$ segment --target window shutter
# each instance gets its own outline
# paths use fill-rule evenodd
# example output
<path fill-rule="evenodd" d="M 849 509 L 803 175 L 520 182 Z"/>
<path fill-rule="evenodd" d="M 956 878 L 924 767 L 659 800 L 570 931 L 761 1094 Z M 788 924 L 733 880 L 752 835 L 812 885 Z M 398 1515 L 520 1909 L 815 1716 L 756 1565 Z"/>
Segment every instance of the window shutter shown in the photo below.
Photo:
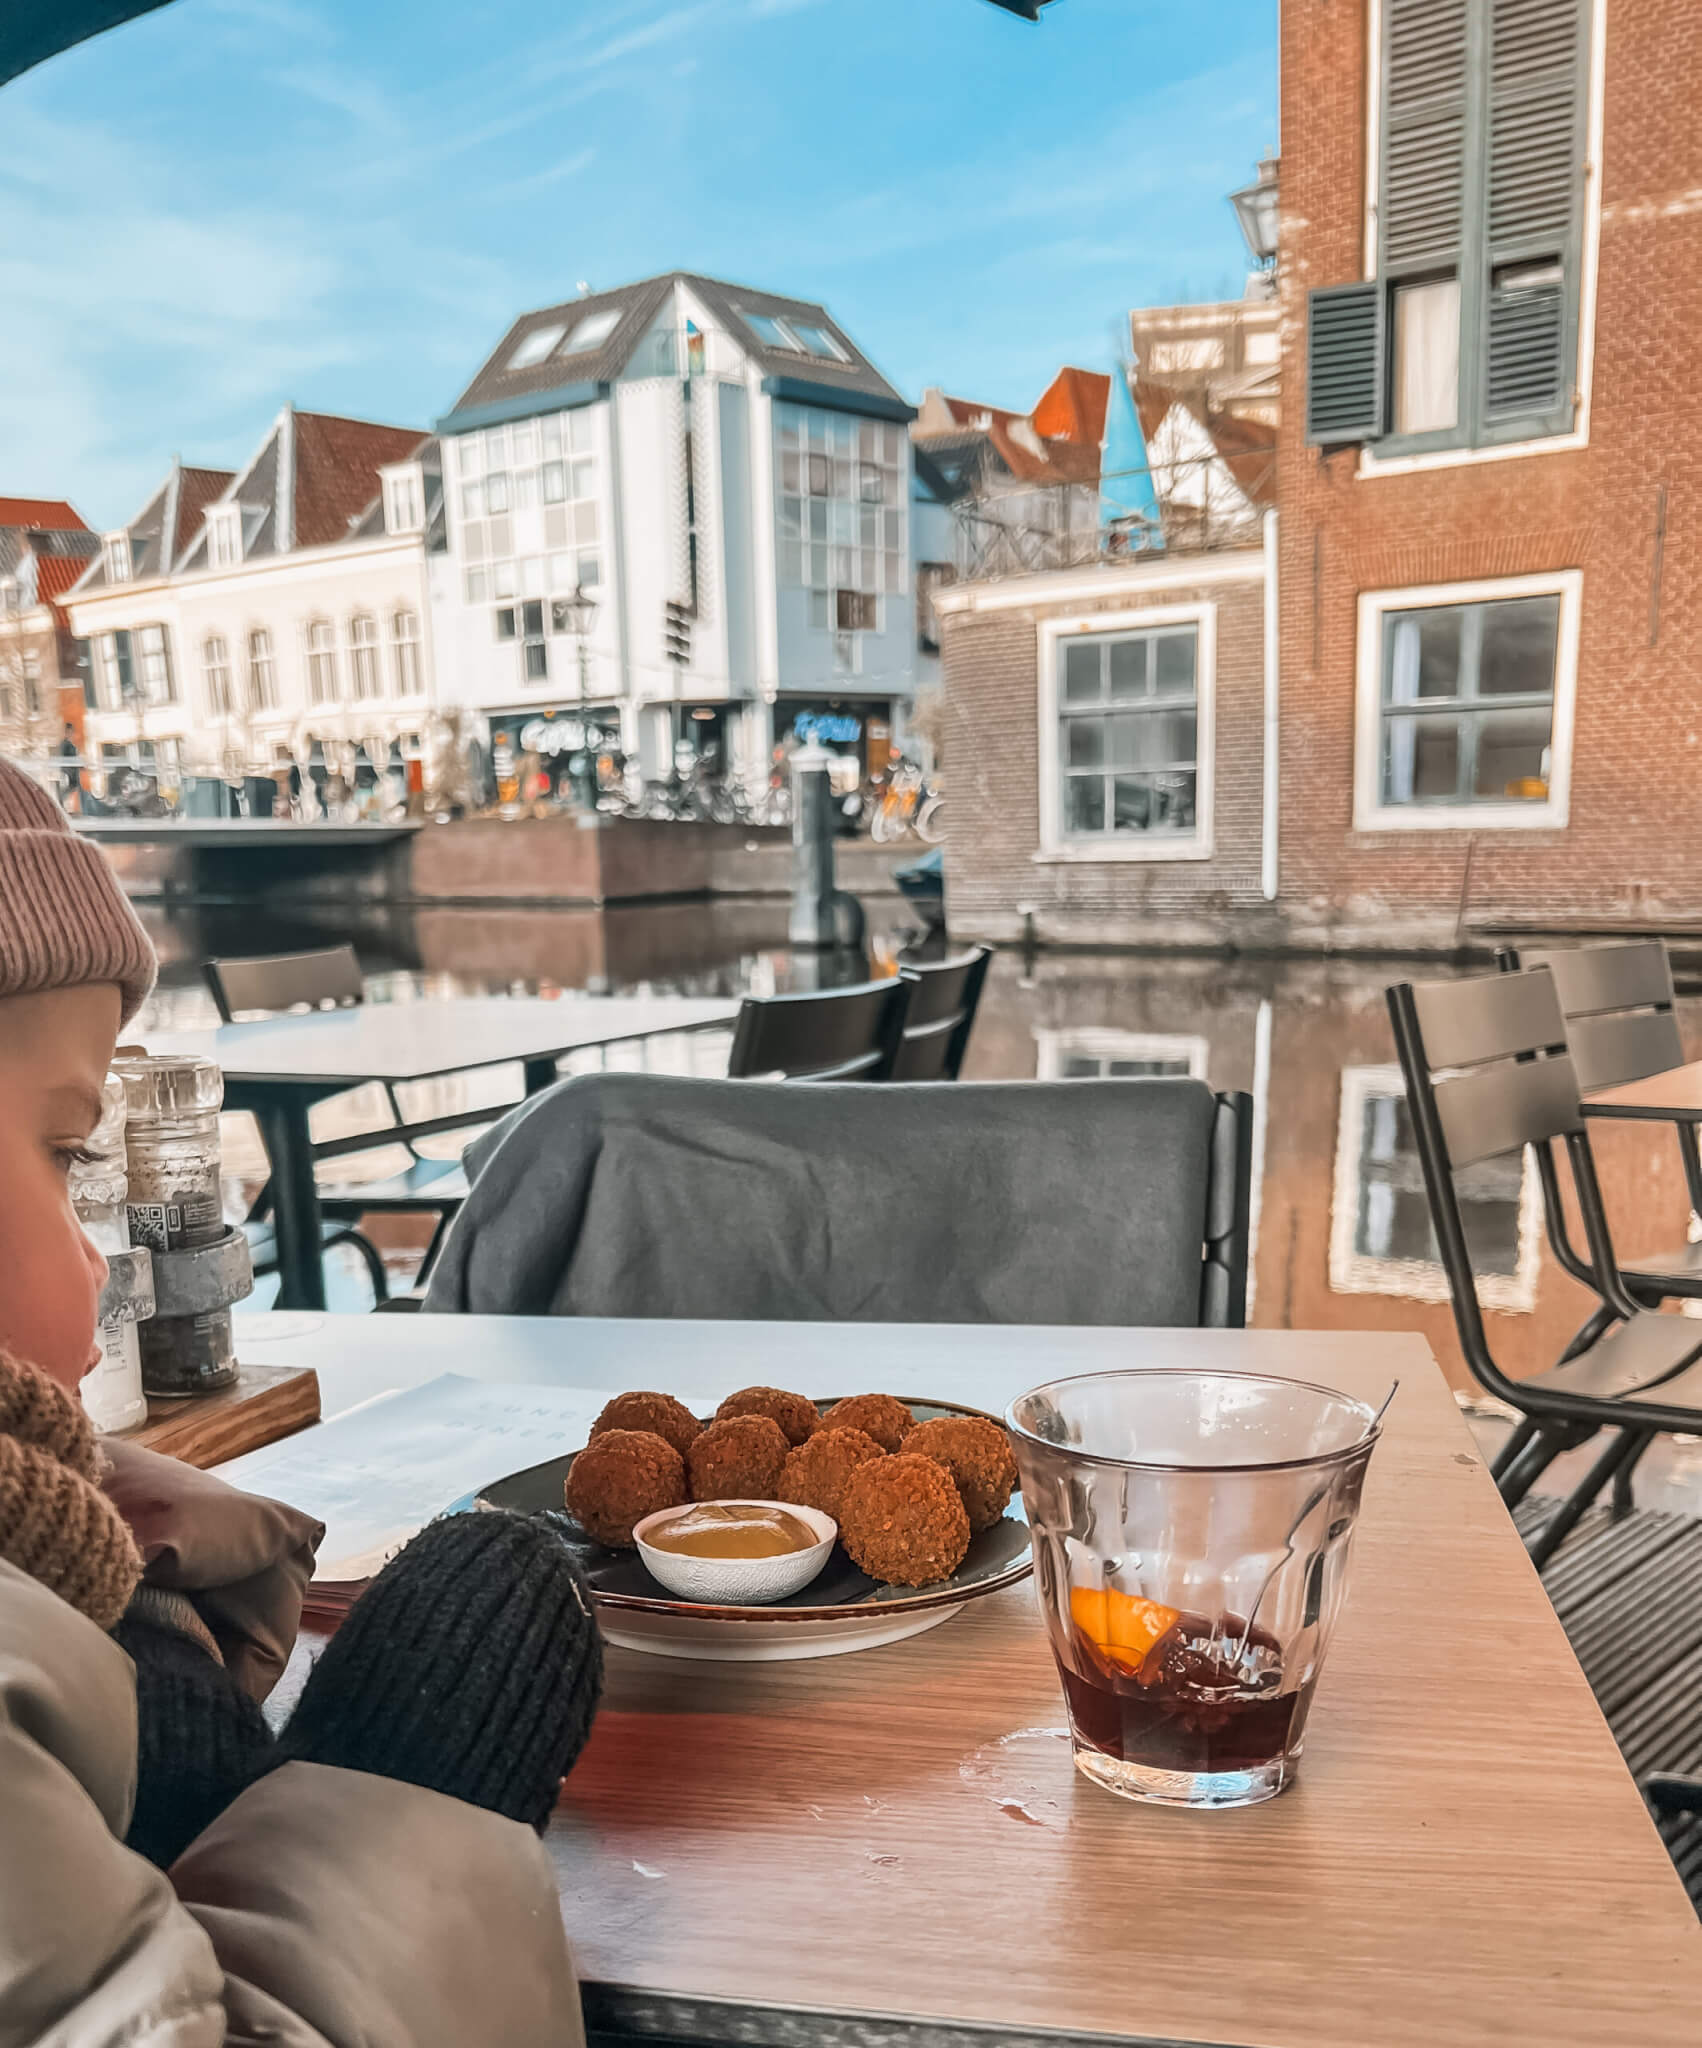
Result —
<path fill-rule="evenodd" d="M 1306 441 L 1326 446 L 1376 439 L 1383 432 L 1385 376 L 1381 282 L 1375 280 L 1312 290 L 1308 303 L 1307 399 Z"/>
<path fill-rule="evenodd" d="M 1410 275 L 1457 266 L 1462 238 L 1467 118 L 1467 0 L 1387 0 L 1382 134 L 1381 267 L 1385 275 Z"/>
<path fill-rule="evenodd" d="M 1564 428 L 1570 417 L 1570 368 L 1575 355 L 1578 312 L 1584 137 L 1585 38 L 1582 0 L 1491 0 L 1487 228 L 1487 346 L 1485 419 Z"/>

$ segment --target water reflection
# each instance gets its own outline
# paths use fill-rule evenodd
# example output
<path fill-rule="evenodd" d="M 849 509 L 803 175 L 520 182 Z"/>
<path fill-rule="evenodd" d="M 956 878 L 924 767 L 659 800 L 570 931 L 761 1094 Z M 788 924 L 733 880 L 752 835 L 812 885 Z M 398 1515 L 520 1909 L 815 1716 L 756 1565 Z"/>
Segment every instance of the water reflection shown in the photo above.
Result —
<path fill-rule="evenodd" d="M 1455 1340 L 1383 1001 L 1389 980 L 1445 973 L 1434 964 L 1233 960 L 1123 954 L 1021 956 L 1011 951 L 996 959 L 966 1071 L 968 1078 L 1043 1078 L 1125 1074 L 1191 1074 L 1254 1094 L 1256 1194 L 1252 1321 L 1264 1326 L 1421 1331 L 1459 1387 L 1470 1385 Z M 869 953 L 820 962 L 792 959 L 785 944 L 785 905 L 769 899 L 586 911 L 379 908 L 336 927 L 213 907 L 149 917 L 165 963 L 156 1015 L 185 1026 L 213 1021 L 199 966 L 209 954 L 283 950 L 351 939 L 360 951 L 372 1000 L 413 1001 L 472 991 L 539 993 L 572 989 L 703 994 L 762 993 L 888 971 L 911 926 L 902 901 L 871 901 Z M 1552 1363 L 1588 1311 L 1591 1298 L 1555 1266 L 1544 1241 L 1534 1179 L 1515 1161 L 1492 1161 L 1465 1177 L 1461 1195 L 1492 1347 L 1508 1371 L 1517 1375 Z M 1665 1126 L 1597 1126 L 1594 1145 L 1621 1251 L 1683 1238 L 1689 1212 L 1678 1151 Z M 616 1050 L 613 1061 L 687 1072 L 723 1071 L 728 1038 L 708 1035 Z M 502 1100 L 514 1082 L 497 1072 L 442 1084 L 408 1114 Z M 1687 1046 L 1698 1037 L 1698 1004 L 1680 1001 Z"/>

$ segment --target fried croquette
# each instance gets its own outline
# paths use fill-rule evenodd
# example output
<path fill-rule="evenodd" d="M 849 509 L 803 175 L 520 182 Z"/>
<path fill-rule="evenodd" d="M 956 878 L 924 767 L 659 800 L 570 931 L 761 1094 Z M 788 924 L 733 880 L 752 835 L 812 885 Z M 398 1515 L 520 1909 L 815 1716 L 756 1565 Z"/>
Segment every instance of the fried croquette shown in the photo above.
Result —
<path fill-rule="evenodd" d="M 914 1426 L 914 1418 L 909 1408 L 895 1397 L 884 1394 L 866 1394 L 845 1398 L 829 1409 L 821 1419 L 821 1427 L 849 1427 L 862 1430 L 888 1452 L 897 1452 L 903 1439 Z"/>
<path fill-rule="evenodd" d="M 661 1437 L 683 1456 L 704 1425 L 685 1406 L 672 1396 L 659 1392 L 642 1391 L 618 1394 L 602 1410 L 591 1430 L 591 1437 L 613 1430 L 648 1432 Z"/>
<path fill-rule="evenodd" d="M 968 1517 L 957 1488 L 946 1469 L 932 1458 L 907 1453 L 867 1462 L 856 1469 L 844 1489 L 839 1537 L 852 1560 L 871 1578 L 891 1584 L 921 1586 L 948 1576 L 962 1561 L 971 1539 Z"/>
<path fill-rule="evenodd" d="M 845 1486 L 858 1466 L 887 1455 L 880 1444 L 860 1428 L 824 1427 L 788 1455 L 781 1473 L 775 1499 L 813 1508 L 838 1520 Z"/>
<path fill-rule="evenodd" d="M 904 1452 L 929 1456 L 944 1466 L 956 1484 L 966 1509 L 972 1534 L 988 1529 L 1001 1519 L 1017 1484 L 1017 1469 L 1006 1432 L 990 1420 L 976 1416 L 950 1415 L 920 1422 L 905 1439 Z"/>
<path fill-rule="evenodd" d="M 730 1395 L 716 1410 L 715 1420 L 720 1421 L 746 1415 L 766 1415 L 778 1423 L 793 1448 L 802 1444 L 815 1432 L 821 1419 L 816 1404 L 803 1396 L 773 1387 L 753 1386 Z"/>
<path fill-rule="evenodd" d="M 692 1499 L 696 1501 L 735 1499 L 773 1499 L 789 1449 L 785 1433 L 771 1416 L 752 1414 L 714 1422 L 693 1441 L 686 1455 Z"/>
<path fill-rule="evenodd" d="M 652 1513 L 687 1502 L 685 1468 L 680 1453 L 665 1438 L 645 1430 L 605 1429 L 574 1457 L 565 1485 L 566 1507 L 590 1537 L 609 1548 L 631 1547 L 634 1525 Z"/>

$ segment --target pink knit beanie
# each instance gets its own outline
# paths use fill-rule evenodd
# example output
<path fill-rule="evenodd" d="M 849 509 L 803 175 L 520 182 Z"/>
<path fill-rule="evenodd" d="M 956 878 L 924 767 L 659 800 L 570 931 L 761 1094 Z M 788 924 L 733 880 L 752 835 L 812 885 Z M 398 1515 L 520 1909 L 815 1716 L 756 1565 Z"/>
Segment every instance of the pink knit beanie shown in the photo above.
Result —
<path fill-rule="evenodd" d="M 20 769 L 0 758 L 0 998 L 90 983 L 117 983 L 122 993 L 124 1024 L 130 1021 L 153 986 L 157 966 L 154 950 L 100 848 L 75 832 L 53 796 Z"/>

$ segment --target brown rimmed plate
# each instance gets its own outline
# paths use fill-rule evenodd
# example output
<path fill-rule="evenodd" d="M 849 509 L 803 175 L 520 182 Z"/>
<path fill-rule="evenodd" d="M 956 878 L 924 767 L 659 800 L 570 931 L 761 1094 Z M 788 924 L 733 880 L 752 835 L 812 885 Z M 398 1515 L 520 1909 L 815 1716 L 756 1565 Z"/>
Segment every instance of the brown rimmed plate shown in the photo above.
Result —
<path fill-rule="evenodd" d="M 557 1512 L 567 1526 L 593 1589 L 606 1641 L 645 1653 L 692 1659 L 751 1661 L 804 1659 L 840 1654 L 902 1640 L 947 1620 L 970 1600 L 1018 1583 L 1033 1569 L 1029 1536 L 1019 1493 L 998 1525 L 973 1537 L 964 1561 L 950 1578 L 920 1589 L 882 1585 L 861 1572 L 838 1544 L 821 1574 L 799 1593 L 773 1605 L 746 1607 L 689 1602 L 667 1592 L 646 1570 L 635 1551 L 611 1551 L 584 1534 L 564 1513 L 564 1486 L 574 1453 L 536 1465 L 494 1482 L 458 1506 Z M 971 1415 L 999 1423 L 999 1418 L 960 1403 L 907 1401 L 918 1422 L 947 1415 Z M 824 1412 L 837 1396 L 816 1402 Z"/>

